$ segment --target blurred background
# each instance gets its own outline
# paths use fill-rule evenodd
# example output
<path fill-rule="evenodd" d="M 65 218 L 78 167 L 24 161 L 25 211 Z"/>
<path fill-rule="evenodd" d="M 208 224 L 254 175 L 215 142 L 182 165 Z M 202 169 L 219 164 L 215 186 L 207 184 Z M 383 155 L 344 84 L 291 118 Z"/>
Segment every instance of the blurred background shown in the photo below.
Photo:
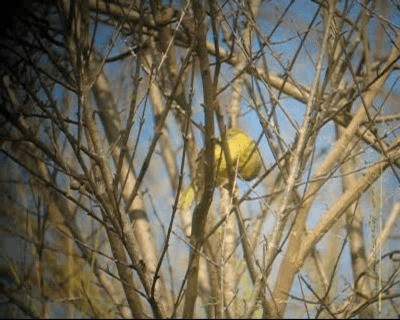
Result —
<path fill-rule="evenodd" d="M 277 318 L 392 318 L 400 316 L 399 247 L 400 110 L 399 105 L 400 5 L 394 0 L 290 1 L 200 1 L 50 0 L 23 2 L 6 12 L 1 33 L 0 191 L 0 313 L 2 317 L 137 318 L 195 317 L 200 318 L 272 317 Z M 218 142 L 227 156 L 226 129 L 239 128 L 253 139 L 261 155 L 262 167 L 256 178 L 248 182 L 242 179 L 234 162 L 226 181 L 218 183 L 209 158 Z M 188 209 L 178 206 L 182 193 L 194 182 L 195 201 Z"/>

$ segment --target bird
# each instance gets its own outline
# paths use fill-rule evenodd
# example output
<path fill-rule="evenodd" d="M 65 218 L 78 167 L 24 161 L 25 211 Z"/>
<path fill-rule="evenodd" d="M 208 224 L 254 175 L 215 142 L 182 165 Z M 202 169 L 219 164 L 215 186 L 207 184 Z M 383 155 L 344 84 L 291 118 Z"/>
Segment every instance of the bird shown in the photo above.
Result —
<path fill-rule="evenodd" d="M 239 179 L 246 181 L 252 180 L 259 175 L 262 165 L 261 155 L 255 142 L 247 133 L 240 129 L 235 128 L 231 128 L 226 131 L 227 144 L 229 151 L 233 171 L 236 172 Z M 222 146 L 221 141 L 216 141 L 214 148 L 214 168 L 213 168 L 216 184 L 219 187 L 223 186 L 229 177 L 229 173 L 227 161 Z M 183 189 L 178 203 L 178 207 L 183 210 L 188 208 L 192 205 L 197 191 L 200 186 L 201 177 L 198 172 L 189 185 Z M 204 149 L 199 153 L 204 155 Z"/>

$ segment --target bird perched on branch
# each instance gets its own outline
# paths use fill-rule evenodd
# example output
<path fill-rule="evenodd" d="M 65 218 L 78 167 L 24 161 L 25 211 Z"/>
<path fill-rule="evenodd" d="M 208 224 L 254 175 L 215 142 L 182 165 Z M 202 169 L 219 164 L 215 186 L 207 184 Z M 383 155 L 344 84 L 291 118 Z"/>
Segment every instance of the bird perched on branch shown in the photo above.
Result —
<path fill-rule="evenodd" d="M 229 150 L 233 172 L 237 173 L 238 178 L 247 181 L 254 179 L 259 174 L 262 164 L 261 156 L 256 144 L 245 132 L 239 129 L 228 129 L 226 133 L 227 143 Z M 227 161 L 225 155 L 221 142 L 217 141 L 214 147 L 214 172 L 216 184 L 218 187 L 222 186 L 227 179 L 229 174 Z M 178 205 L 180 209 L 188 209 L 192 204 L 196 194 L 196 190 L 198 190 L 202 184 L 199 182 L 203 180 L 199 174 L 197 174 L 190 184 L 183 191 L 180 197 Z M 202 155 L 203 151 L 200 152 Z"/>

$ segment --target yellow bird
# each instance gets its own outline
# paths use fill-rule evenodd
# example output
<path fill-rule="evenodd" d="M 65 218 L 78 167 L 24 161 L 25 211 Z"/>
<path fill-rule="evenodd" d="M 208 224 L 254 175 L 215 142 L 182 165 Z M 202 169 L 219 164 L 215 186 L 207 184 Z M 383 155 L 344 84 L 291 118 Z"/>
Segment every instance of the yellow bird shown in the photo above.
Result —
<path fill-rule="evenodd" d="M 244 132 L 238 129 L 228 129 L 226 134 L 227 136 L 227 142 L 233 168 L 234 170 L 237 166 L 238 172 L 238 177 L 246 181 L 249 181 L 255 178 L 258 174 L 262 165 L 260 153 L 254 141 Z M 228 177 L 228 173 L 227 162 L 221 144 L 217 143 L 214 148 L 215 174 L 218 174 L 217 182 L 221 182 Z"/>
<path fill-rule="evenodd" d="M 232 164 L 233 170 L 235 173 L 236 167 L 238 176 L 241 180 L 249 181 L 253 179 L 259 174 L 262 164 L 261 156 L 255 142 L 243 131 L 238 129 L 237 129 L 228 129 L 226 133 L 228 146 Z M 217 185 L 220 186 L 228 177 L 228 171 L 227 162 L 220 142 L 216 142 L 214 149 L 214 173 L 216 176 Z M 195 195 L 195 191 L 198 187 L 198 180 L 200 179 L 195 178 L 190 185 L 185 188 L 180 196 L 179 205 L 179 209 L 186 209 L 190 207 L 193 202 Z"/>

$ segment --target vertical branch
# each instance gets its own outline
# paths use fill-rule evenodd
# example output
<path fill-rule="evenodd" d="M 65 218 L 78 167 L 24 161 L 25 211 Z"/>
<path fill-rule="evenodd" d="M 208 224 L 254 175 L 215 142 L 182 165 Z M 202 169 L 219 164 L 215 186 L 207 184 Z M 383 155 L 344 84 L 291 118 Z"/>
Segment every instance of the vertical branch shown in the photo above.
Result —
<path fill-rule="evenodd" d="M 222 258 L 221 273 L 222 279 L 221 283 L 223 302 L 224 307 L 225 305 L 226 316 L 233 318 L 237 317 L 237 301 L 238 303 L 236 284 L 237 286 L 237 256 L 235 251 L 236 247 L 236 221 L 237 217 L 232 213 L 232 199 L 236 199 L 235 195 L 236 181 L 228 184 L 229 192 L 226 188 L 221 188 L 221 200 L 222 216 L 226 218 L 223 228 L 222 249 Z M 254 0 L 247 3 L 244 10 L 249 9 L 249 13 L 242 12 L 246 20 L 244 29 L 239 33 L 232 31 L 232 37 L 241 37 L 235 41 L 240 47 L 236 50 L 237 58 L 237 63 L 234 67 L 233 81 L 231 85 L 231 96 L 228 103 L 227 113 L 229 118 L 229 127 L 234 128 L 238 127 L 238 120 L 241 108 L 243 86 L 248 73 L 243 72 L 251 60 L 252 36 L 252 31 L 256 17 L 258 16 L 258 11 L 260 4 L 260 0 Z M 229 167 L 237 165 L 230 162 L 231 158 L 227 146 L 225 135 L 222 136 L 223 150 Z M 242 243 L 247 241 L 247 237 L 242 238 Z M 242 222 L 238 221 L 239 225 Z"/>
<path fill-rule="evenodd" d="M 323 64 L 323 58 L 326 51 L 330 25 L 333 17 L 333 8 L 330 6 L 329 15 L 324 30 L 324 34 L 316 68 L 316 72 L 312 87 L 307 102 L 304 119 L 298 135 L 298 139 L 295 151 L 291 161 L 291 165 L 284 192 L 283 198 L 277 213 L 276 222 L 270 241 L 265 259 L 265 271 L 269 269 L 275 259 L 279 249 L 279 244 L 281 240 L 286 221 L 288 216 L 286 212 L 287 207 L 291 199 L 296 180 L 299 174 L 299 170 L 302 164 L 304 150 L 306 147 L 307 141 L 310 135 L 311 123 L 312 117 L 314 113 L 314 106 L 316 97 Z M 278 307 L 274 316 L 282 317 L 284 309 L 286 305 L 286 294 L 288 290 L 282 290 L 278 281 L 274 293 L 274 297 Z M 250 316 L 254 310 L 255 294 L 259 294 L 261 287 L 257 285 L 257 290 L 254 291 L 251 300 L 252 302 L 247 315 Z M 291 280 L 284 279 L 289 282 L 291 287 Z"/>
<path fill-rule="evenodd" d="M 353 276 L 355 280 L 355 284 L 354 288 L 355 292 L 355 299 L 357 303 L 370 297 L 371 291 L 368 275 L 363 272 L 367 269 L 367 264 L 364 233 L 364 224 L 363 213 L 357 204 L 352 204 L 346 212 L 346 225 L 348 232 L 348 236 L 351 254 Z M 347 173 L 354 172 L 356 168 L 356 164 L 354 159 L 350 159 L 347 161 L 342 163 L 341 167 L 343 174 L 343 192 L 355 189 L 355 181 L 354 176 Z M 361 315 L 365 318 L 373 318 L 373 311 L 367 309 L 362 311 Z M 344 129 L 338 128 L 339 137 L 342 136 Z"/>
<path fill-rule="evenodd" d="M 223 226 L 221 240 L 221 299 L 223 308 L 226 313 L 225 317 L 232 318 L 237 317 L 236 309 L 237 305 L 236 296 L 236 264 L 237 260 L 235 251 L 236 247 L 236 229 L 235 216 L 232 211 L 232 199 L 231 192 L 224 188 L 220 188 L 221 197 L 220 204 L 222 216 L 227 217 Z"/>
<path fill-rule="evenodd" d="M 125 147 L 116 142 L 119 137 L 121 123 L 116 111 L 116 106 L 109 82 L 104 72 L 100 72 L 96 82 L 94 83 L 93 90 L 100 113 L 102 123 L 105 129 L 107 140 L 114 144 L 111 150 L 111 154 L 116 164 L 120 155 L 124 155 L 121 160 L 121 169 L 120 180 L 123 200 L 127 203 L 131 195 L 131 191 L 137 182 L 126 152 Z M 150 223 L 147 217 L 144 205 L 144 201 L 141 193 L 138 193 L 134 201 L 125 209 L 132 222 L 128 224 L 134 226 L 129 232 L 133 232 L 138 243 L 137 248 L 147 267 L 149 273 L 154 273 L 156 268 L 158 259 L 155 241 Z M 158 280 L 157 290 L 166 302 L 167 306 L 172 304 L 172 298 L 166 288 L 162 275 Z M 125 181 L 125 184 L 121 181 Z"/>
<path fill-rule="evenodd" d="M 116 200 L 111 169 L 108 164 L 107 153 L 98 127 L 93 119 L 95 111 L 89 100 L 91 87 L 90 70 L 90 58 L 87 54 L 89 49 L 89 39 L 88 18 L 89 13 L 87 6 L 89 2 L 85 1 L 85 10 L 79 11 L 76 6 L 73 6 L 73 24 L 75 28 L 73 30 L 73 35 L 75 42 L 71 43 L 72 50 L 78 51 L 75 67 L 77 71 L 79 87 L 78 91 L 79 95 L 79 104 L 82 108 L 85 125 L 86 138 L 94 158 L 92 161 L 92 167 L 96 182 L 100 184 L 98 197 L 102 206 L 103 219 L 112 222 L 114 227 L 118 225 L 117 232 L 120 231 L 120 237 L 124 242 L 126 249 L 141 280 L 150 301 L 149 301 L 155 315 L 159 317 L 165 315 L 165 310 L 160 302 L 150 298 L 151 278 L 151 265 L 144 268 L 141 267 L 136 241 L 125 211 L 121 212 Z M 107 232 L 113 249 L 118 250 L 120 245 L 116 235 L 112 234 L 111 225 L 108 224 Z M 81 28 L 81 18 L 85 26 Z M 85 31 L 81 39 L 81 31 Z M 121 256 L 121 252 L 116 254 Z M 81 14 L 87 15 L 82 17 Z"/>
<path fill-rule="evenodd" d="M 205 12 L 199 0 L 193 1 L 193 9 L 195 30 L 196 52 L 199 60 L 202 79 L 204 103 L 205 103 L 204 115 L 205 119 L 205 132 L 204 130 L 205 142 L 204 183 L 202 196 L 199 203 L 196 207 L 193 214 L 191 244 L 190 262 L 188 276 L 187 288 L 183 314 L 183 318 L 193 318 L 195 304 L 197 296 L 197 291 L 199 259 L 199 251 L 202 245 L 204 233 L 204 228 L 210 205 L 212 200 L 214 189 L 214 174 L 213 170 L 214 158 L 214 111 L 215 97 L 212 83 L 211 74 L 206 43 Z"/>

